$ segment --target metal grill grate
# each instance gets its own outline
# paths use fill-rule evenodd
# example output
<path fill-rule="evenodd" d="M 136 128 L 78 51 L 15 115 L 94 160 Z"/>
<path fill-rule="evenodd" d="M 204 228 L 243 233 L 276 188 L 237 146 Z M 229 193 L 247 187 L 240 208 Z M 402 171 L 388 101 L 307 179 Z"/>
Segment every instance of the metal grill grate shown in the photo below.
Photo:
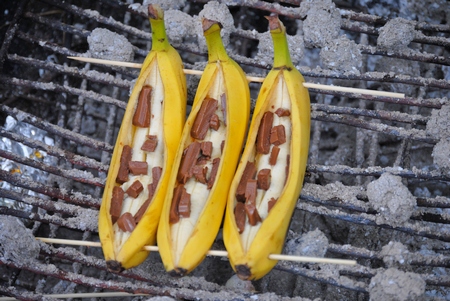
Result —
<path fill-rule="evenodd" d="M 390 267 L 419 275 L 426 282 L 425 297 L 444 301 L 450 294 L 450 229 L 449 225 L 450 191 L 449 145 L 450 131 L 445 128 L 446 118 L 438 119 L 439 115 L 448 116 L 450 85 L 450 48 L 449 3 L 441 0 L 443 14 L 416 16 L 419 21 L 410 21 L 415 36 L 408 47 L 385 49 L 376 45 L 382 28 L 400 14 L 394 5 L 390 16 L 380 18 L 351 2 L 335 1 L 341 16 L 340 35 L 355 41 L 362 58 L 358 72 L 326 67 L 320 59 L 320 52 L 331 45 L 305 47 L 297 65 L 307 81 L 407 93 L 404 99 L 310 90 L 312 105 L 312 133 L 306 182 L 291 224 L 289 240 L 318 227 L 329 240 L 326 257 L 357 259 L 358 266 L 347 267 L 280 262 L 270 274 L 253 284 L 260 299 L 305 298 L 329 300 L 367 300 L 374 297 L 370 284 L 375 276 Z M 65 57 L 83 55 L 88 49 L 87 38 L 95 28 L 102 27 L 123 35 L 134 45 L 135 61 L 142 61 L 148 51 L 151 39 L 145 14 L 132 9 L 125 3 L 111 0 L 91 1 L 22 0 L 14 4 L 2 4 L 4 17 L 0 23 L 2 42 L 0 50 L 0 133 L 3 145 L 14 145 L 0 148 L 0 202 L 0 215 L 20 217 L 34 235 L 93 241 L 98 240 L 96 220 L 106 173 L 130 87 L 139 72 L 135 70 L 75 62 Z M 153 253 L 142 266 L 119 275 L 108 273 L 99 248 L 51 246 L 39 242 L 40 254 L 37 261 L 8 260 L 0 255 L 0 293 L 24 300 L 44 300 L 43 295 L 52 293 L 117 291 L 174 297 L 179 299 L 222 300 L 254 299 L 255 292 L 232 290 L 224 284 L 234 274 L 225 259 L 209 258 L 190 276 L 180 279 L 170 278 L 164 271 L 158 254 Z M 271 13 L 279 13 L 291 34 L 308 41 L 307 32 L 303 31 L 307 16 L 299 7 L 301 1 L 282 1 L 275 3 L 260 1 L 227 1 L 235 22 L 228 47 L 233 58 L 250 74 L 264 76 L 270 67 L 271 55 L 257 52 L 258 46 L 262 47 L 266 24 L 262 17 Z M 397 192 L 406 186 L 418 202 L 409 219 L 403 222 L 380 222 L 381 211 L 373 207 L 367 192 L 367 185 L 386 173 L 401 177 L 402 183 Z M 193 38 L 173 43 L 182 55 L 187 67 L 201 69 L 196 63 L 205 61 L 206 54 Z M 187 1 L 182 9 L 191 16 L 197 15 L 208 1 Z M 390 253 L 386 251 L 390 241 L 403 244 Z M 191 102 L 196 82 L 195 77 L 189 76 Z M 260 85 L 251 83 L 252 98 L 256 98 Z M 18 151 L 26 147 L 38 153 L 34 156 Z M 50 140 L 44 140 L 28 134 L 37 131 Z M 11 117 L 18 122 L 15 126 L 6 126 Z M 214 247 L 224 249 L 219 236 Z"/>

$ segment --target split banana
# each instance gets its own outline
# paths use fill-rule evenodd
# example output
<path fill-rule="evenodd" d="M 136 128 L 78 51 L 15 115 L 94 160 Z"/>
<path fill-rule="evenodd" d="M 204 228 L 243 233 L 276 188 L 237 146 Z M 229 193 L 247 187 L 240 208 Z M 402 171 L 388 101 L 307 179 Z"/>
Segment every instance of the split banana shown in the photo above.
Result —
<path fill-rule="evenodd" d="M 208 63 L 200 80 L 191 112 L 183 129 L 182 140 L 176 157 L 158 230 L 157 240 L 161 257 L 167 271 L 174 275 L 182 276 L 190 272 L 203 260 L 214 241 L 222 221 L 229 187 L 238 163 L 249 120 L 250 97 L 248 83 L 242 69 L 227 54 L 222 42 L 220 34 L 221 26 L 216 22 L 204 19 L 202 23 L 208 49 Z"/>
<path fill-rule="evenodd" d="M 269 254 L 279 254 L 282 250 L 290 220 L 302 187 L 308 155 L 310 128 L 310 103 L 308 91 L 303 86 L 304 78 L 291 62 L 286 35 L 285 28 L 277 16 L 268 18 L 270 31 L 274 46 L 274 66 L 263 82 L 257 101 L 243 154 L 229 192 L 223 232 L 224 242 L 228 252 L 231 265 L 241 279 L 252 280 L 261 278 L 275 266 L 276 261 L 269 259 Z"/>
<path fill-rule="evenodd" d="M 152 48 L 145 60 L 139 76 L 130 96 L 112 157 L 99 214 L 99 234 L 108 269 L 117 272 L 133 267 L 143 262 L 149 253 L 142 248 L 146 245 L 154 245 L 160 216 L 163 205 L 172 166 L 180 140 L 185 119 L 187 91 L 181 58 L 175 49 L 169 44 L 166 34 L 162 10 L 159 6 L 149 5 L 148 9 L 152 32 Z"/>

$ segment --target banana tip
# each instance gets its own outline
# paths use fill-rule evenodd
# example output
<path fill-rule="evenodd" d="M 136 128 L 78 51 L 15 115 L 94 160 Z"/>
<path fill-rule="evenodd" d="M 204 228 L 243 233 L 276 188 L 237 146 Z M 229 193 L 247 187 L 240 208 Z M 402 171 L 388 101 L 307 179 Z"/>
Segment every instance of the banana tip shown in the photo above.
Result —
<path fill-rule="evenodd" d="M 250 268 L 246 265 L 237 265 L 235 266 L 235 270 L 236 272 L 238 277 L 242 280 L 249 280 L 251 276 L 251 272 Z"/>
<path fill-rule="evenodd" d="M 202 21 L 202 28 L 205 33 L 207 31 L 215 25 L 217 24 L 219 30 L 220 28 L 221 30 L 222 26 L 220 22 L 205 18 L 203 18 Z"/>
<path fill-rule="evenodd" d="M 108 270 L 112 272 L 119 273 L 123 271 L 124 269 L 121 264 L 121 263 L 115 260 L 109 260 L 105 262 Z"/>
<path fill-rule="evenodd" d="M 148 14 L 149 18 L 156 20 L 161 19 L 163 19 L 163 11 L 161 7 L 159 5 L 155 4 L 149 4 L 148 7 Z"/>
<path fill-rule="evenodd" d="M 268 16 L 264 17 L 269 21 L 269 29 L 271 32 L 278 31 L 280 32 L 283 31 L 283 23 L 279 20 L 278 15 L 271 15 L 273 16 Z"/>
<path fill-rule="evenodd" d="M 185 276 L 188 272 L 186 269 L 182 268 L 175 268 L 175 269 L 170 271 L 169 274 L 170 276 L 175 277 L 181 277 Z"/>

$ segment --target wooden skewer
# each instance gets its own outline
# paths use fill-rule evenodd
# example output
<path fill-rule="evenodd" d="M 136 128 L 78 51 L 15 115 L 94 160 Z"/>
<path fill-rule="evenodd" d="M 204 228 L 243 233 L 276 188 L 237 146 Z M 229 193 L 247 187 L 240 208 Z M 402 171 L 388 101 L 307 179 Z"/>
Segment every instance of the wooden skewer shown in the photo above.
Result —
<path fill-rule="evenodd" d="M 360 94 L 389 97 L 396 98 L 405 98 L 405 94 L 403 93 L 390 92 L 374 90 L 354 88 L 348 87 L 329 85 L 310 83 L 305 83 L 302 85 L 307 88 L 312 88 L 322 90 L 333 91 L 348 92 L 346 93 Z M 136 68 L 141 68 L 143 64 L 100 59 L 93 58 L 68 56 L 69 59 L 98 64 L 111 65 L 127 67 Z M 194 75 L 201 75 L 204 71 L 188 69 L 183 69 L 185 74 Z M 252 76 L 247 76 L 247 80 L 250 82 L 263 82 L 265 78 Z"/>
<path fill-rule="evenodd" d="M 316 257 L 300 256 L 287 255 L 279 254 L 270 254 L 268 259 L 277 260 L 292 261 L 299 262 L 320 263 L 324 263 L 346 265 L 356 265 L 356 261 L 354 260 L 337 259 Z M 43 242 L 53 244 L 76 245 L 80 246 L 101 247 L 101 242 L 84 241 L 61 239 L 48 238 L 40 237 L 35 238 Z M 228 257 L 227 251 L 215 250 L 210 250 L 206 255 L 211 256 Z M 148 251 L 159 251 L 159 248 L 156 246 L 144 246 L 144 249 Z"/>

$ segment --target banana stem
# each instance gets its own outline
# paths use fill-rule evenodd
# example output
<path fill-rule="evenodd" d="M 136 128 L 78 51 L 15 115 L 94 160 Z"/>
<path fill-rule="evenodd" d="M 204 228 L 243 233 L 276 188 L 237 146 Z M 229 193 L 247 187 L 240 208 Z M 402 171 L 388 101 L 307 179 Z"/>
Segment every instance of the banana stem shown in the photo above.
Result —
<path fill-rule="evenodd" d="M 227 61 L 229 58 L 227 54 L 220 35 L 221 30 L 221 26 L 218 22 L 207 19 L 203 19 L 202 22 L 203 29 L 206 40 L 208 51 L 208 62 L 210 63 L 218 61 Z"/>
<path fill-rule="evenodd" d="M 274 61 L 273 68 L 276 69 L 286 67 L 284 68 L 290 69 L 295 68 L 291 60 L 288 43 L 287 40 L 286 31 L 284 26 L 278 18 L 277 16 L 270 16 L 266 17 L 269 21 L 269 26 L 270 32 L 272 36 L 274 48 Z"/>
<path fill-rule="evenodd" d="M 152 32 L 152 51 L 167 51 L 170 46 L 166 33 L 164 21 L 164 14 L 162 10 L 158 5 L 150 4 L 148 7 L 149 20 L 151 24 Z"/>

